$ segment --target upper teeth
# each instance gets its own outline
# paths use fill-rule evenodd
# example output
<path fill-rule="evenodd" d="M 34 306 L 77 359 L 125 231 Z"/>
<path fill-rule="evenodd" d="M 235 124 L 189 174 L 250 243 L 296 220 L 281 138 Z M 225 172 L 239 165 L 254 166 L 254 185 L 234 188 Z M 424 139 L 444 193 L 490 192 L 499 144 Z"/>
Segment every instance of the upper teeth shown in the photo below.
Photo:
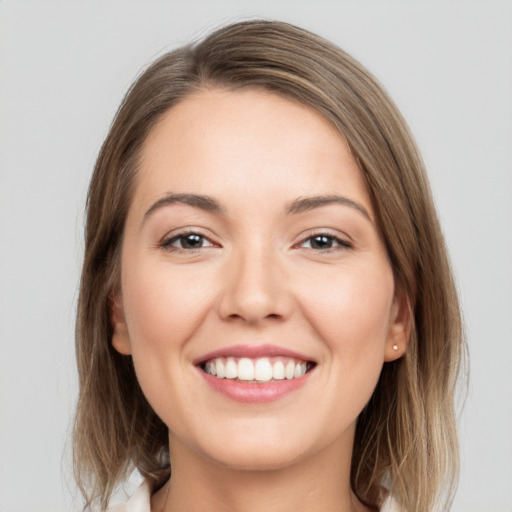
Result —
<path fill-rule="evenodd" d="M 273 379 L 278 380 L 291 379 L 303 376 L 307 370 L 307 363 L 304 361 L 298 361 L 293 359 L 283 358 L 276 359 L 271 362 L 267 357 L 255 359 L 241 358 L 237 360 L 233 357 L 224 358 L 218 357 L 207 362 L 204 366 L 205 372 L 219 378 L 237 379 L 245 381 L 250 381 L 267 382 Z"/>

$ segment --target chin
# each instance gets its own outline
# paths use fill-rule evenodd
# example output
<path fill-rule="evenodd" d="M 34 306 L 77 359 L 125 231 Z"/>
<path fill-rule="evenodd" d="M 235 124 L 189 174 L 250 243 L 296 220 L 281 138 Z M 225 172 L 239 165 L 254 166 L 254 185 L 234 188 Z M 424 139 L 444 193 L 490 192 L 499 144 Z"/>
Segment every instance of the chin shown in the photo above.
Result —
<path fill-rule="evenodd" d="M 301 460 L 302 450 L 297 447 L 282 447 L 270 446 L 264 442 L 257 445 L 230 446 L 228 450 L 210 450 L 210 458 L 219 464 L 227 468 L 242 471 L 265 471 L 282 470 L 295 464 Z"/>
<path fill-rule="evenodd" d="M 300 424 L 296 422 L 276 421 L 262 418 L 251 420 L 247 419 L 232 419 L 229 425 L 221 424 L 212 427 L 207 437 L 203 435 L 195 438 L 195 450 L 202 453 L 211 460 L 224 467 L 238 470 L 255 471 L 279 470 L 292 466 L 307 457 L 309 453 L 315 453 L 325 447 L 325 443 L 329 444 L 329 434 L 315 431 L 314 426 L 307 422 Z"/>

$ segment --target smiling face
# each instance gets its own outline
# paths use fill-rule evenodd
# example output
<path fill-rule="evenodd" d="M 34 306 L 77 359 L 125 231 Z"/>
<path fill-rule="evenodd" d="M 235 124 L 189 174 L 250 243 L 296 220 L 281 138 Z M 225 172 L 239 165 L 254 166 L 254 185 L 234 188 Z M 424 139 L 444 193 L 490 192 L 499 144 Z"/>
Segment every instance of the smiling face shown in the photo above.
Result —
<path fill-rule="evenodd" d="M 126 222 L 122 250 L 121 290 L 113 311 L 114 346 L 120 353 L 132 355 L 139 383 L 152 407 L 170 429 L 171 457 L 175 446 L 233 468 L 280 468 L 311 457 L 330 447 L 350 458 L 356 419 L 374 391 L 383 363 L 401 356 L 406 347 L 406 316 L 395 297 L 393 275 L 362 175 L 342 138 L 330 123 L 312 109 L 265 91 L 253 90 L 230 92 L 218 89 L 194 93 L 169 111 L 151 133 L 143 145 L 135 192 Z"/>

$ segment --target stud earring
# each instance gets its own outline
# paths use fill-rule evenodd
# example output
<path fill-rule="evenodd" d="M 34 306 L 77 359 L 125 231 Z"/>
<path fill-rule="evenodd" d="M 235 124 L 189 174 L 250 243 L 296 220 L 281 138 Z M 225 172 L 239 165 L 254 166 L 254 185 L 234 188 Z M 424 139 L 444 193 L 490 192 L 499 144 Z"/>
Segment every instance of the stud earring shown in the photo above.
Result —
<path fill-rule="evenodd" d="M 398 344 L 394 344 L 392 347 L 394 351 L 398 351 Z"/>

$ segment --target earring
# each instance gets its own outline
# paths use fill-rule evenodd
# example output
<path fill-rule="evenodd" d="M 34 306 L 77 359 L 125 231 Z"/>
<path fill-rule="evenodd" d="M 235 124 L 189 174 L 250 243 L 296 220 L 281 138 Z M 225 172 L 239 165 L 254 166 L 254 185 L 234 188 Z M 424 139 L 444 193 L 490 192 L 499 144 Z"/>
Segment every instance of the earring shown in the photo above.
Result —
<path fill-rule="evenodd" d="M 398 344 L 395 344 L 392 346 L 393 350 L 398 351 Z"/>

